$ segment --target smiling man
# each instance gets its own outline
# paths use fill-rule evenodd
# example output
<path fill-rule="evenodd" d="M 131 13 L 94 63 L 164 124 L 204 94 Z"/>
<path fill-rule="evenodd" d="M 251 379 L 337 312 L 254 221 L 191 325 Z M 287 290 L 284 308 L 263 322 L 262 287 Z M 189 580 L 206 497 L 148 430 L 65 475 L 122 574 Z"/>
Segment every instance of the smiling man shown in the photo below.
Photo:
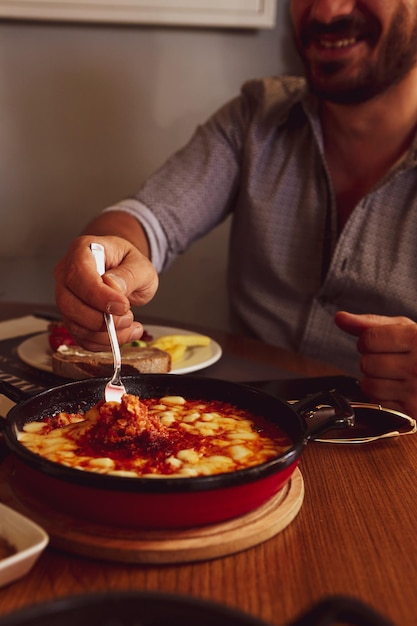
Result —
<path fill-rule="evenodd" d="M 374 400 L 417 416 L 417 295 L 416 290 L 417 242 L 417 0 L 292 0 L 290 8 L 295 40 L 306 69 L 306 77 L 269 78 L 246 82 L 239 96 L 224 106 L 196 130 L 190 141 L 144 184 L 137 194 L 102 212 L 72 244 L 56 269 L 57 301 L 69 331 L 83 346 L 98 350 L 108 339 L 102 323 L 102 310 L 116 314 L 119 340 L 125 342 L 141 336 L 142 328 L 130 311 L 130 306 L 146 303 L 157 289 L 158 275 L 193 242 L 232 214 L 229 260 L 229 290 L 234 329 L 337 365 L 348 373 L 360 376 L 363 388 Z M 101 281 L 96 272 L 88 245 L 97 238 L 106 247 L 107 271 Z"/>

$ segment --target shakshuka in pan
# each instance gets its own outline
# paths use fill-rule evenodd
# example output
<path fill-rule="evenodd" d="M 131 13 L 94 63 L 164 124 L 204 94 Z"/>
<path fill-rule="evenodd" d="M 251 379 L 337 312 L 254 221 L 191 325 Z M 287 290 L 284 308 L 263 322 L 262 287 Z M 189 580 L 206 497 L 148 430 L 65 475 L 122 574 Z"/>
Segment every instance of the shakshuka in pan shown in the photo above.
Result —
<path fill-rule="evenodd" d="M 125 394 L 120 403 L 101 401 L 84 413 L 59 413 L 41 420 L 25 423 L 18 435 L 19 441 L 33 452 L 54 462 L 80 470 L 127 477 L 140 477 L 155 478 L 204 476 L 236 471 L 266 462 L 286 452 L 293 445 L 288 435 L 275 424 L 246 410 L 225 402 L 188 399 L 182 396 L 167 396 L 159 398 L 140 398 L 132 394 Z"/>

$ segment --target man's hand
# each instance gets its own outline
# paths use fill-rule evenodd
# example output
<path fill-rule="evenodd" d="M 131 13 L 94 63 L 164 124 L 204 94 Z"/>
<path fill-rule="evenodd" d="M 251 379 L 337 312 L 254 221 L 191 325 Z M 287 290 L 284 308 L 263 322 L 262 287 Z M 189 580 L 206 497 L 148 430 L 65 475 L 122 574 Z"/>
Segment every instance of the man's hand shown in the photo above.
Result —
<path fill-rule="evenodd" d="M 139 322 L 135 322 L 130 307 L 147 303 L 154 295 L 158 286 L 158 277 L 150 261 L 131 243 L 122 237 L 108 236 L 82 235 L 73 241 L 66 255 L 57 265 L 54 272 L 56 284 L 56 302 L 61 312 L 66 328 L 79 345 L 91 350 L 99 350 L 108 349 L 109 342 L 103 316 L 105 311 L 113 314 L 120 343 L 125 343 L 141 337 L 144 329 Z M 90 246 L 92 242 L 99 242 L 105 247 L 106 261 L 106 272 L 102 277 L 98 274 Z"/>
<path fill-rule="evenodd" d="M 417 324 L 408 318 L 402 317 L 388 317 L 369 314 L 363 315 L 355 315 L 341 310 L 335 317 L 335 322 L 343 330 L 358 337 L 357 348 L 361 355 L 360 366 L 363 373 L 361 388 L 368 396 L 385 407 L 399 410 L 417 419 Z"/>

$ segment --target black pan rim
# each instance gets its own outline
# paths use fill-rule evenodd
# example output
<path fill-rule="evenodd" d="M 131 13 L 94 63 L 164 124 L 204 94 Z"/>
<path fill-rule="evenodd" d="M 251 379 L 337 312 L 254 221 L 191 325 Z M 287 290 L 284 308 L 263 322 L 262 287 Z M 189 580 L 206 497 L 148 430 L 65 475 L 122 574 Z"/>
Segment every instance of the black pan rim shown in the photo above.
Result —
<path fill-rule="evenodd" d="M 56 392 L 62 393 L 71 392 L 77 389 L 92 386 L 99 388 L 107 383 L 108 378 L 96 378 L 70 382 L 44 391 L 28 398 L 11 409 L 6 419 L 5 436 L 8 447 L 17 457 L 25 465 L 49 477 L 86 487 L 104 490 L 137 493 L 172 493 L 205 491 L 238 486 L 255 482 L 283 471 L 297 462 L 306 444 L 303 434 L 303 420 L 289 404 L 270 395 L 246 385 L 214 378 L 160 374 L 146 374 L 137 376 L 124 377 L 124 382 L 127 389 L 133 385 L 153 383 L 169 386 L 193 385 L 197 388 L 222 389 L 273 404 L 278 409 L 283 410 L 296 421 L 299 428 L 299 437 L 288 451 L 264 463 L 240 470 L 208 476 L 189 477 L 157 478 L 125 477 L 80 470 L 51 461 L 32 452 L 17 440 L 16 418 L 29 406 L 50 398 Z"/>
<path fill-rule="evenodd" d="M 19 609 L 3 618 L 2 625 L 7 626 L 30 626 L 32 620 L 36 620 L 37 624 L 41 618 L 53 618 L 58 619 L 68 614 L 98 610 L 104 606 L 107 610 L 106 614 L 114 617 L 111 612 L 119 607 L 125 607 L 127 611 L 149 609 L 158 609 L 159 613 L 167 613 L 166 618 L 172 617 L 172 610 L 182 614 L 184 626 L 190 623 L 186 618 L 196 617 L 195 612 L 212 620 L 220 619 L 236 626 L 267 626 L 265 622 L 250 614 L 245 613 L 238 608 L 231 607 L 212 600 L 194 597 L 171 592 L 136 590 L 114 590 L 110 592 L 101 592 L 81 593 L 64 597 Z M 145 624 L 155 622 L 153 616 L 151 620 L 144 620 Z"/>

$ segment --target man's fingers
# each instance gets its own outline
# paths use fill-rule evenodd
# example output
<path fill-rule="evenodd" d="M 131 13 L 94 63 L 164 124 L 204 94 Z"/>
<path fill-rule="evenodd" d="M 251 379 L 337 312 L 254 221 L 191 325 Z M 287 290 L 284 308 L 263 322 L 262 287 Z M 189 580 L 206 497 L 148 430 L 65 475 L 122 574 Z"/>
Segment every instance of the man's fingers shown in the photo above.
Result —
<path fill-rule="evenodd" d="M 378 326 L 383 326 L 399 324 L 407 325 L 408 324 L 414 324 L 414 322 L 408 318 L 399 316 L 395 317 L 386 316 L 371 314 L 354 314 L 344 311 L 338 311 L 335 316 L 335 322 L 337 326 L 346 332 L 359 337 L 364 331 L 370 328 Z"/>
<path fill-rule="evenodd" d="M 71 319 L 63 316 L 63 322 L 68 331 L 77 343 L 87 349 L 94 351 L 109 350 L 110 348 L 108 333 L 102 313 L 100 315 L 98 328 L 91 329 L 78 324 Z M 143 333 L 143 327 L 141 323 L 134 320 L 133 315 L 130 311 L 128 314 L 120 318 L 114 317 L 118 339 L 120 344 L 128 343 L 132 341 L 140 339 Z"/>
<path fill-rule="evenodd" d="M 117 266 L 109 266 L 102 278 L 105 284 L 117 291 L 127 296 L 131 304 L 139 306 L 148 303 L 156 293 L 158 286 L 158 276 L 149 260 L 134 248 L 131 248 Z"/>
<path fill-rule="evenodd" d="M 356 315 L 340 311 L 335 317 L 336 324 L 343 330 L 358 337 L 357 346 L 358 350 L 361 355 L 360 364 L 363 375 L 361 382 L 361 387 L 365 394 L 375 401 L 387 407 L 394 408 L 413 416 L 417 416 L 417 324 L 407 317 L 392 317 L 373 315 Z"/>
<path fill-rule="evenodd" d="M 79 344 L 94 351 L 109 345 L 103 318 L 103 312 L 114 314 L 119 343 L 126 343 L 141 338 L 143 331 L 142 325 L 134 321 L 130 306 L 145 304 L 152 298 L 158 288 L 158 276 L 150 261 L 130 242 L 120 237 L 108 236 L 83 235 L 72 242 L 66 255 L 55 267 L 55 298 L 62 315 L 64 323 L 70 333 Z M 100 275 L 96 267 L 96 263 L 90 248 L 92 242 L 101 243 L 105 250 L 105 273 Z"/>
<path fill-rule="evenodd" d="M 359 338 L 357 346 L 359 351 L 362 353 L 372 352 L 377 353 L 404 353 L 417 348 L 417 324 L 409 318 L 399 316 L 395 317 L 383 316 L 371 314 L 353 314 L 343 311 L 339 311 L 335 317 L 335 321 L 339 328 Z"/>
<path fill-rule="evenodd" d="M 400 323 L 382 326 L 374 326 L 365 330 L 358 339 L 357 347 L 359 352 L 363 354 L 370 353 L 380 354 L 385 353 L 395 354 L 416 353 L 417 349 L 417 324 L 413 323 L 406 324 Z"/>
<path fill-rule="evenodd" d="M 360 363 L 361 369 L 364 375 L 374 379 L 398 381 L 406 379 L 409 375 L 409 360 L 404 354 L 384 352 L 378 353 L 367 352 L 362 354 Z"/>
<path fill-rule="evenodd" d="M 64 292 L 66 288 L 70 293 L 75 294 L 77 299 L 88 306 L 102 312 L 106 311 L 116 315 L 122 315 L 126 314 L 131 305 L 141 305 L 147 303 L 157 291 L 158 285 L 158 276 L 149 260 L 128 242 L 116 237 L 108 237 L 104 238 L 88 236 L 82 236 L 73 242 L 68 253 L 64 259 L 57 264 L 55 271 L 56 282 L 60 285 L 60 292 L 57 297 L 65 299 Z M 104 244 L 106 259 L 106 271 L 102 277 L 98 274 L 93 256 L 90 249 L 90 244 L 94 241 Z M 65 303 L 58 300 L 58 306 L 62 310 Z M 68 315 L 78 315 L 72 310 Z"/>

